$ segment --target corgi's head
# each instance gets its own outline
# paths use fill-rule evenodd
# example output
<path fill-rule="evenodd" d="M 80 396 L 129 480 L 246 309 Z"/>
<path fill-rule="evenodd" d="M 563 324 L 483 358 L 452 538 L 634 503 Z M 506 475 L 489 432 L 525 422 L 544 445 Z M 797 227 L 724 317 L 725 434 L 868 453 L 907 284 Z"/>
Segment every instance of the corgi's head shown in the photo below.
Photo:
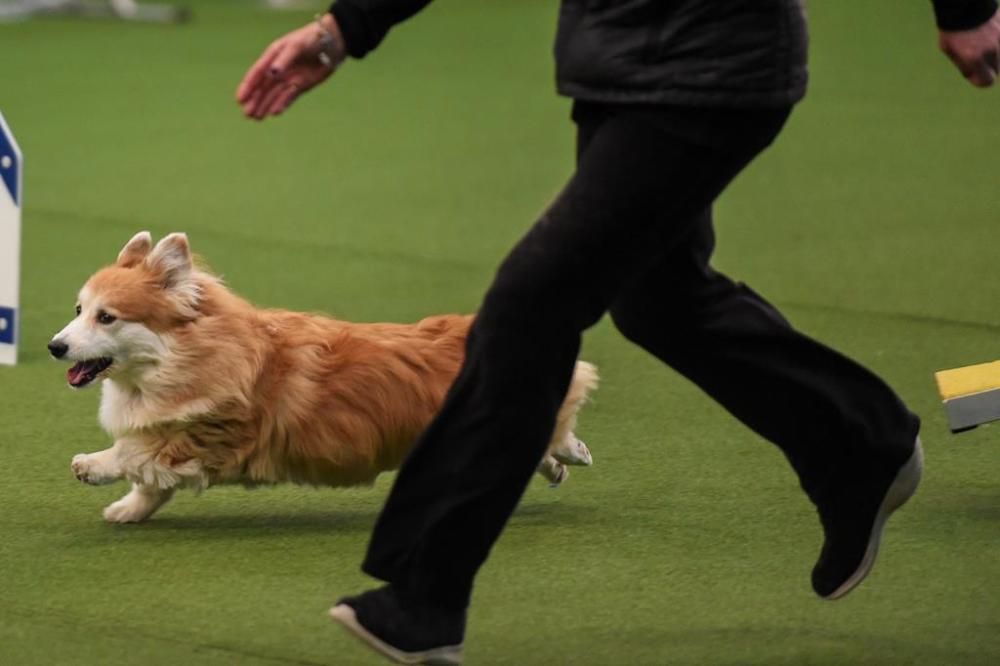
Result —
<path fill-rule="evenodd" d="M 154 246 L 149 232 L 142 232 L 135 235 L 120 252 L 115 263 L 95 273 L 80 290 L 75 307 L 76 317 L 50 341 L 48 348 L 53 357 L 74 362 L 66 374 L 70 387 L 79 388 L 92 384 L 96 379 L 137 371 L 156 363 L 168 352 L 163 338 L 173 329 L 197 318 L 201 288 L 186 235 L 176 232 L 165 237 Z"/>

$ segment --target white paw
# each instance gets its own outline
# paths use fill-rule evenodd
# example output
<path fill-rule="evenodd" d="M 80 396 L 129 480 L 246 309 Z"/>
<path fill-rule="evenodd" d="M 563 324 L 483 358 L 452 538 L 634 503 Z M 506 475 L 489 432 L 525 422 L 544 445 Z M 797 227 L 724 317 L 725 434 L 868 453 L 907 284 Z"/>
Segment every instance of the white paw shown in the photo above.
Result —
<path fill-rule="evenodd" d="M 549 488 L 557 488 L 569 477 L 569 470 L 565 465 L 559 464 L 557 468 L 555 468 L 555 478 L 550 478 Z"/>
<path fill-rule="evenodd" d="M 140 522 L 144 520 L 152 514 L 156 507 L 137 500 L 134 496 L 130 494 L 115 502 L 106 507 L 103 511 L 103 516 L 106 521 L 116 523 L 129 523 Z"/>
<path fill-rule="evenodd" d="M 571 440 L 564 442 L 557 448 L 551 451 L 551 455 L 560 462 L 566 465 L 572 465 L 589 466 L 593 464 L 593 460 L 591 452 L 585 443 L 571 435 Z"/>
<path fill-rule="evenodd" d="M 553 456 L 549 455 L 542 460 L 537 471 L 550 482 L 550 487 L 557 487 L 569 477 L 569 471 L 565 465 L 557 461 Z"/>
<path fill-rule="evenodd" d="M 81 481 L 90 485 L 102 485 L 110 483 L 117 479 L 113 476 L 107 474 L 102 468 L 100 461 L 96 460 L 94 455 L 89 454 L 78 454 L 73 457 L 71 464 L 71 468 L 76 478 Z"/>

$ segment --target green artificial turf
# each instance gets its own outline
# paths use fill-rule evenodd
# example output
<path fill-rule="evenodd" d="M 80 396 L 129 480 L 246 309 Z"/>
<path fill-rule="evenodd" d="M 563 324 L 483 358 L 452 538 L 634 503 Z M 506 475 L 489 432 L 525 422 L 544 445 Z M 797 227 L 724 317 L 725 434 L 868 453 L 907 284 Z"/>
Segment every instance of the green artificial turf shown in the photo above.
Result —
<path fill-rule="evenodd" d="M 553 94 L 550 48 L 557 2 L 442 0 L 401 28 L 364 63 L 353 63 L 282 118 L 259 125 L 243 120 L 232 98 L 241 74 L 271 38 L 308 20 L 312 12 L 273 13 L 247 1 L 194 2 L 196 21 L 181 27 L 51 19 L 0 26 L 0 104 L 26 155 L 21 365 L 0 370 L 0 664 L 372 664 L 376 658 L 330 623 L 324 612 L 336 597 L 372 585 L 357 569 L 391 475 L 369 489 L 212 489 L 198 497 L 183 492 L 147 525 L 103 524 L 99 510 L 125 489 L 83 487 L 69 473 L 71 455 L 108 446 L 95 418 L 99 391 L 71 392 L 43 345 L 71 316 L 77 287 L 136 231 L 188 231 L 194 247 L 241 293 L 264 305 L 317 310 L 356 320 L 412 320 L 431 313 L 472 310 L 504 252 L 553 196 L 570 171 L 573 139 L 566 102 Z M 1000 281 L 996 261 L 1000 92 L 971 89 L 937 51 L 929 3 L 812 2 L 812 90 L 773 149 L 742 175 L 718 205 L 719 266 L 771 297 L 798 326 L 878 370 L 923 417 L 928 470 L 919 495 L 890 523 L 879 564 L 865 585 L 841 603 L 821 602 L 812 596 L 807 577 L 820 543 L 819 524 L 779 451 L 743 428 L 684 381 L 623 341 L 606 321 L 588 333 L 583 356 L 601 366 L 604 383 L 578 429 L 596 459 L 556 491 L 536 480 L 478 580 L 467 639 L 468 664 L 1000 664 L 1000 432 L 993 426 L 952 437 L 935 394 L 932 371 L 1000 358 Z"/>

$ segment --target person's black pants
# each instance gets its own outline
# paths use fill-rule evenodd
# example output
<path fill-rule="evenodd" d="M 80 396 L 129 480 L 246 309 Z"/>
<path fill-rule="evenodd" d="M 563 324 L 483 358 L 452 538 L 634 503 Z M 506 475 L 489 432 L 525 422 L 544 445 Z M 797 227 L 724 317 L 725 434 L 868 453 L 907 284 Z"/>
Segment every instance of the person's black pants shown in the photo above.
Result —
<path fill-rule="evenodd" d="M 714 243 L 710 206 L 723 189 L 778 134 L 790 110 L 683 109 L 651 106 L 607 106 L 579 103 L 573 108 L 579 137 L 577 170 L 563 192 L 500 266 L 470 332 L 465 363 L 441 410 L 403 465 L 373 533 L 363 570 L 408 595 L 448 607 L 467 606 L 474 577 L 514 509 L 546 449 L 579 352 L 582 332 L 608 313 L 625 336 L 694 382 L 745 424 L 783 449 L 814 501 L 843 465 L 908 456 L 920 422 L 879 378 L 848 359 L 795 331 L 777 310 L 745 286 L 732 281 L 708 266 Z"/>

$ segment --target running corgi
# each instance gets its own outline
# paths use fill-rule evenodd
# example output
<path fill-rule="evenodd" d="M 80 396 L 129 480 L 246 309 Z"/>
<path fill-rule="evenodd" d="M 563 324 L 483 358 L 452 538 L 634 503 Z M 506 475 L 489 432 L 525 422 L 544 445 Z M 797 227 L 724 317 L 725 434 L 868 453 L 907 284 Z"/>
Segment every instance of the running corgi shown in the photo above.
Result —
<path fill-rule="evenodd" d="M 154 246 L 149 232 L 141 232 L 124 245 L 115 263 L 92 276 L 79 292 L 75 317 L 47 346 L 55 358 L 74 362 L 66 374 L 70 387 L 81 388 L 102 380 L 100 423 L 115 441 L 107 450 L 74 456 L 71 468 L 78 479 L 93 486 L 125 479 L 133 484 L 130 492 L 103 510 L 109 522 L 138 522 L 146 519 L 167 502 L 178 487 L 201 489 L 218 484 L 260 485 L 284 482 L 328 486 L 371 484 L 379 473 L 399 467 L 413 443 L 438 411 L 464 357 L 465 340 L 473 315 L 432 316 L 414 324 L 357 324 L 304 313 L 257 308 L 228 290 L 220 279 L 195 264 L 185 234 L 171 233 Z M 581 360 L 577 366 L 548 449 L 537 470 L 556 486 L 567 477 L 566 465 L 590 465 L 590 450 L 573 434 L 578 411 L 598 382 L 596 367 Z"/>

